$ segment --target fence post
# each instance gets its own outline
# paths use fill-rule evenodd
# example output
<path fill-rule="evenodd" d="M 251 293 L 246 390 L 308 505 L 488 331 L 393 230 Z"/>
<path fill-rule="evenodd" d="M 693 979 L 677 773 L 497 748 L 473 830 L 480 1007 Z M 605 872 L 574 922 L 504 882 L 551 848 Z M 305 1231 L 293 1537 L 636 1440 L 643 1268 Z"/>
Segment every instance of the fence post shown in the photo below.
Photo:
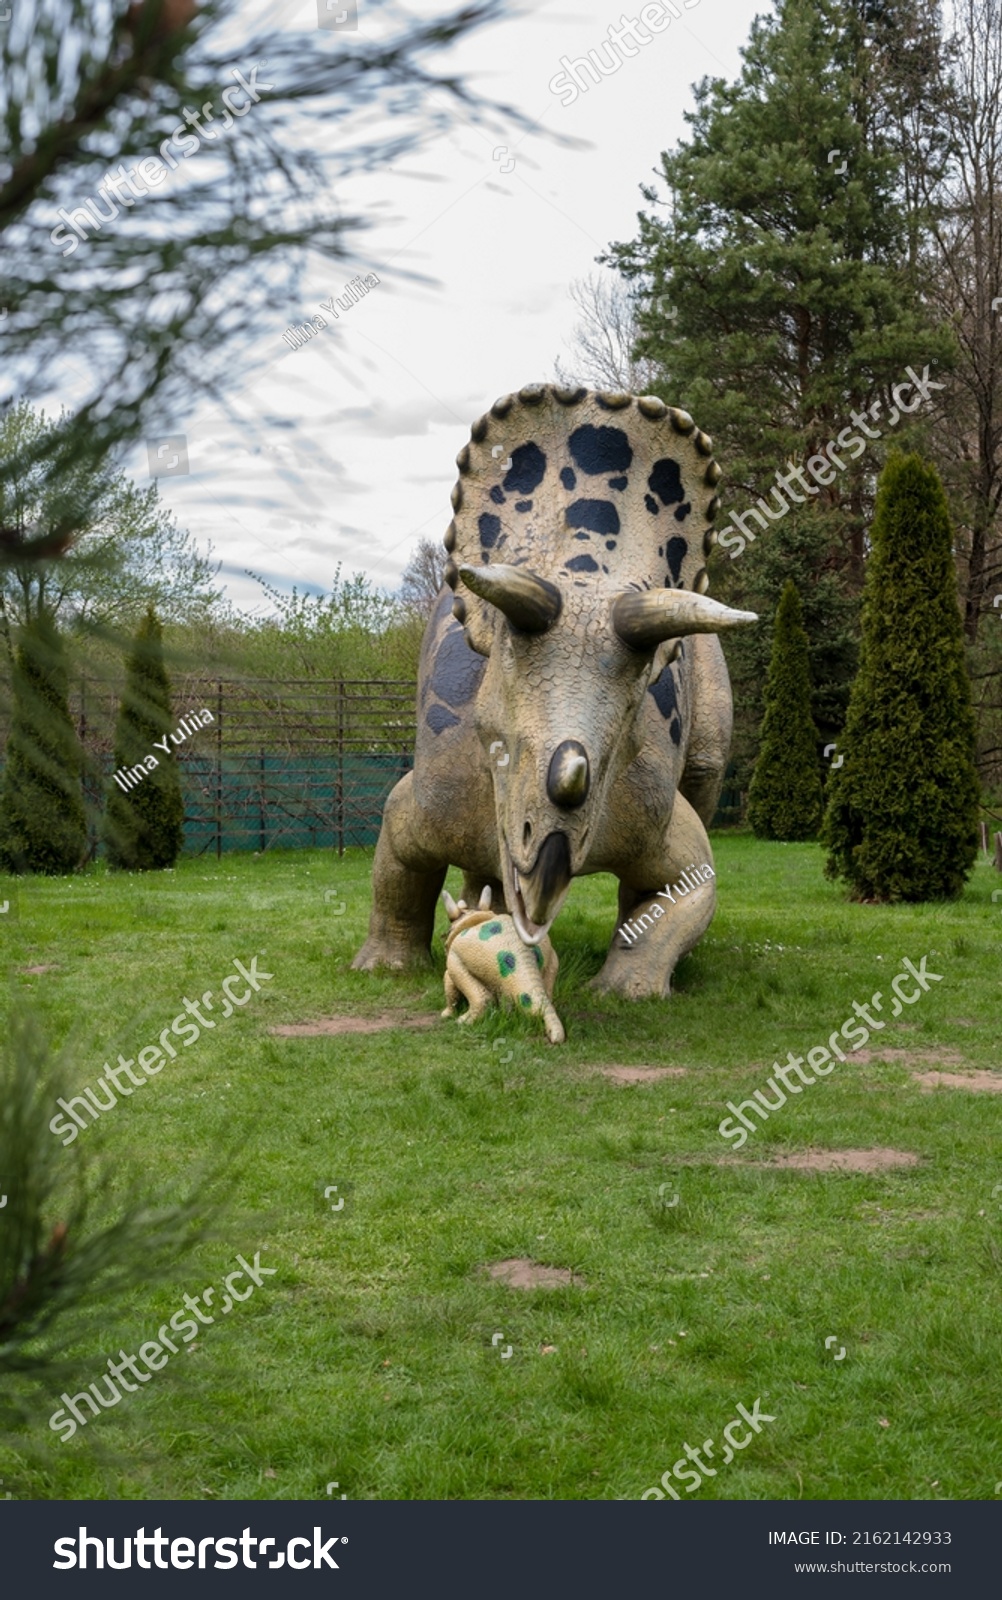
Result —
<path fill-rule="evenodd" d="M 1002 871 L 1002 832 L 995 833 L 995 851 L 993 865 L 996 870 Z"/>
<path fill-rule="evenodd" d="M 222 847 L 222 725 L 223 715 L 222 682 L 217 680 L 217 770 L 216 819 L 217 823 L 216 832 L 216 848 L 217 860 L 221 859 Z"/>
<path fill-rule="evenodd" d="M 983 819 L 980 824 L 982 849 L 987 856 L 990 853 L 989 848 L 989 842 L 987 824 Z"/>
<path fill-rule="evenodd" d="M 337 805 L 338 851 L 339 858 L 343 858 L 344 850 L 344 774 L 343 770 L 344 754 L 344 679 L 338 681 L 338 760 Z"/>
<path fill-rule="evenodd" d="M 265 752 L 262 747 L 259 753 L 260 757 L 259 764 L 260 779 L 259 790 L 259 848 L 262 854 L 266 849 L 265 836 L 265 783 L 266 761 Z"/>

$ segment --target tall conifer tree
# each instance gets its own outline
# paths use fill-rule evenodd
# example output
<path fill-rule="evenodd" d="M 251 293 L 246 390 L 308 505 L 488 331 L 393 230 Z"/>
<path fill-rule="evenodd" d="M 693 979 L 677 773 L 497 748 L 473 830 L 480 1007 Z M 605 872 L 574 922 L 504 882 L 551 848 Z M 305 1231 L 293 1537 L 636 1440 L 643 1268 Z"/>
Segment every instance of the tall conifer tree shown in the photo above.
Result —
<path fill-rule="evenodd" d="M 858 899 L 917 901 L 958 896 L 976 857 L 979 786 L 975 765 L 975 728 L 958 605 L 950 520 L 944 492 L 936 470 L 916 455 L 894 454 L 883 473 L 878 494 L 864 594 L 861 662 L 841 742 L 845 764 L 832 774 L 822 839 L 830 848 L 827 875 L 847 879 Z"/>
<path fill-rule="evenodd" d="M 155 741 L 162 741 L 177 727 L 172 713 L 169 681 L 164 664 L 161 626 L 151 606 L 138 629 L 127 667 L 127 676 L 116 732 L 114 758 L 117 769 L 136 767 L 152 755 L 158 764 L 124 793 L 114 777 L 110 784 L 104 834 L 109 859 L 113 866 L 133 871 L 165 868 L 174 865 L 184 842 L 184 804 L 178 770 L 174 756 L 154 749 Z"/>
<path fill-rule="evenodd" d="M 765 693 L 766 712 L 761 732 L 761 748 L 749 791 L 748 814 L 756 836 L 786 841 L 816 839 L 822 816 L 822 790 L 818 759 L 818 737 L 811 713 L 811 686 L 808 638 L 803 626 L 801 601 L 795 584 L 787 580 L 776 615 L 771 659 Z"/>
<path fill-rule="evenodd" d="M 67 673 L 61 637 L 50 615 L 42 610 L 23 629 L 13 671 L 13 715 L 0 796 L 0 862 L 8 871 L 66 875 L 81 866 L 87 851 L 87 828 L 81 781 L 82 753 L 69 711 Z"/>

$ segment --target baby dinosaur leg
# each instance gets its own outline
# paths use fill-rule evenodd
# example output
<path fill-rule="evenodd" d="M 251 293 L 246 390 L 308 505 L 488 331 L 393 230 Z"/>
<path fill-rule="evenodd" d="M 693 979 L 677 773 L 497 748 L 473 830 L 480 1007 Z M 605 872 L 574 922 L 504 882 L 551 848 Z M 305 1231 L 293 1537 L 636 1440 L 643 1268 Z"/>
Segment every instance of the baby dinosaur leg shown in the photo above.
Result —
<path fill-rule="evenodd" d="M 468 1002 L 469 1010 L 459 1018 L 459 1024 L 467 1024 L 481 1019 L 487 1012 L 493 1000 L 493 996 L 490 990 L 468 971 L 464 969 L 461 975 L 457 975 L 460 988 Z"/>
<path fill-rule="evenodd" d="M 541 974 L 542 982 L 548 998 L 552 1001 L 553 991 L 559 965 L 559 961 L 556 950 L 548 940 L 544 953 L 544 963 Z"/>
<path fill-rule="evenodd" d="M 447 1005 L 439 1015 L 443 1018 L 448 1018 L 454 1015 L 461 993 L 448 967 L 448 961 L 444 978 L 444 987 Z"/>

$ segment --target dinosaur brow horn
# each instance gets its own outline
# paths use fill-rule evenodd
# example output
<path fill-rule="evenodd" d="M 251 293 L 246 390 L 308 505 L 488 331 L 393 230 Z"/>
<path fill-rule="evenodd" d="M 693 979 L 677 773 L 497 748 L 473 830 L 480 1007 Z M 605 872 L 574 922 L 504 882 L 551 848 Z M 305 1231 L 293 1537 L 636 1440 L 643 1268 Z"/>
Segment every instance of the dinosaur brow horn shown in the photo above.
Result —
<path fill-rule="evenodd" d="M 623 643 L 634 650 L 648 650 L 667 639 L 698 633 L 716 633 L 758 621 L 756 613 L 733 610 L 706 596 L 683 590 L 665 589 L 645 592 L 626 591 L 614 601 L 612 609 L 613 627 Z"/>
<path fill-rule="evenodd" d="M 461 566 L 458 574 L 470 590 L 502 611 L 514 627 L 525 633 L 542 633 L 555 622 L 560 613 L 562 602 L 560 591 L 556 586 L 525 568 L 502 564 L 487 567 Z"/>

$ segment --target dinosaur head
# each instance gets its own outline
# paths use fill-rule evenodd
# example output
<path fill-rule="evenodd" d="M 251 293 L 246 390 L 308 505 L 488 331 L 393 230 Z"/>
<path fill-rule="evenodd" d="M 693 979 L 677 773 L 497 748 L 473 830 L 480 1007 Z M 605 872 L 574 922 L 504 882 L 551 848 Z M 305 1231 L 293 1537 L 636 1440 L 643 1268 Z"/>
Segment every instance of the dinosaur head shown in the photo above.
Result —
<path fill-rule="evenodd" d="M 719 470 L 710 457 L 711 442 L 686 415 L 655 398 L 535 385 L 500 400 L 477 422 L 457 460 L 461 475 L 451 498 L 456 515 L 444 539 L 450 556 L 445 576 L 455 593 L 453 609 L 472 648 L 489 659 L 477 703 L 479 733 L 494 777 L 501 869 L 507 903 L 523 941 L 536 944 L 544 937 L 585 861 L 611 785 L 636 757 L 643 741 L 640 713 L 644 693 L 688 633 L 715 632 L 756 619 L 708 600 L 705 558 L 713 544 Z"/>

